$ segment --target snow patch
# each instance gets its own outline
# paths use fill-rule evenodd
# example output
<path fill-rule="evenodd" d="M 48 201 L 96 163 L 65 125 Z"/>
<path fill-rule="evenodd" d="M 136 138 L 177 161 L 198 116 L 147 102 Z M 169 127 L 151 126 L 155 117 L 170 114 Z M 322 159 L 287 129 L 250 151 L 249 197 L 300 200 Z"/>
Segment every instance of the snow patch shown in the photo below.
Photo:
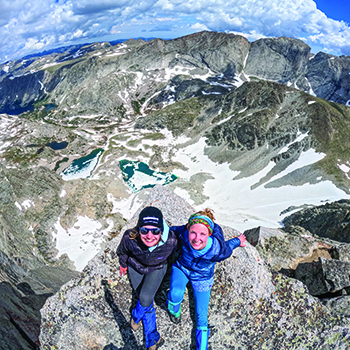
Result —
<path fill-rule="evenodd" d="M 290 145 L 294 144 L 294 143 L 302 141 L 304 138 L 308 136 L 308 132 L 304 134 L 303 134 L 299 131 L 298 130 L 298 135 L 296 139 L 292 141 L 280 150 L 278 154 L 281 154 L 287 151 L 288 151 Z"/>
<path fill-rule="evenodd" d="M 21 205 L 22 208 L 23 206 L 26 210 L 32 206 L 35 206 L 34 202 L 30 200 L 25 200 Z"/>
<path fill-rule="evenodd" d="M 306 80 L 308 85 L 309 85 L 309 92 L 308 93 L 313 96 L 317 96 L 316 95 L 313 90 L 311 85 L 308 79 L 305 77 Z"/>
<path fill-rule="evenodd" d="M 56 247 L 58 250 L 60 255 L 65 254 L 73 261 L 77 270 L 81 272 L 87 264 L 101 249 L 102 244 L 105 242 L 108 234 L 113 228 L 113 220 L 106 220 L 109 226 L 104 230 L 100 230 L 103 224 L 86 216 L 79 216 L 75 225 L 67 230 L 62 227 L 59 220 L 55 224 L 54 226 L 57 232 L 54 236 L 56 240 Z"/>
<path fill-rule="evenodd" d="M 284 218 L 279 214 L 290 206 L 299 206 L 304 204 L 319 205 L 326 199 L 332 201 L 350 197 L 346 193 L 339 189 L 330 181 L 326 181 L 315 184 L 307 184 L 300 186 L 285 186 L 277 188 L 267 188 L 262 185 L 258 187 L 254 186 L 276 165 L 272 162 L 259 172 L 251 176 L 239 179 L 234 179 L 240 172 L 231 170 L 229 163 L 218 164 L 211 161 L 203 152 L 206 146 L 205 138 L 201 138 L 197 143 L 178 150 L 173 160 L 178 161 L 189 170 L 174 169 L 173 173 L 181 178 L 189 181 L 191 176 L 198 173 L 205 173 L 214 177 L 204 182 L 203 194 L 211 199 L 200 205 L 199 209 L 207 207 L 214 209 L 216 218 L 218 223 L 232 227 L 241 231 L 259 226 L 275 228 L 281 227 L 280 221 Z M 312 164 L 323 158 L 324 154 L 316 153 L 313 149 L 301 154 L 298 161 L 294 163 L 282 173 L 275 176 L 272 181 L 308 164 Z M 182 190 L 174 191 L 187 199 Z"/>
<path fill-rule="evenodd" d="M 20 210 L 22 210 L 22 208 L 20 204 L 16 201 L 15 203 L 16 207 Z"/>
<path fill-rule="evenodd" d="M 348 173 L 350 170 L 350 169 L 347 165 L 343 164 L 337 166 L 345 173 Z"/>
<path fill-rule="evenodd" d="M 224 123 L 230 119 L 231 119 L 232 116 L 230 116 L 226 118 L 217 123 L 217 125 L 223 124 Z"/>

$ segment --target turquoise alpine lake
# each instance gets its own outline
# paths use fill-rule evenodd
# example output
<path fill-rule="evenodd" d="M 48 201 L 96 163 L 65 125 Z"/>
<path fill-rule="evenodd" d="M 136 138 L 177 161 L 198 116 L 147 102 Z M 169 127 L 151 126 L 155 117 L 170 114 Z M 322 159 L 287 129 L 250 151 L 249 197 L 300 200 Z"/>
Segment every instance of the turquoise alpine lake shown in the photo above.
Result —
<path fill-rule="evenodd" d="M 164 185 L 174 181 L 177 179 L 177 176 L 171 173 L 157 172 L 149 168 L 149 167 L 146 163 L 137 161 L 124 160 L 119 161 L 119 166 L 122 172 L 123 178 L 126 183 L 133 193 L 137 192 L 145 188 L 149 188 L 153 187 L 158 184 Z"/>
<path fill-rule="evenodd" d="M 86 178 L 90 177 L 98 162 L 99 158 L 103 152 L 105 150 L 100 148 L 93 151 L 88 155 L 74 160 L 66 169 L 61 172 L 61 175 L 64 180 L 69 180 L 81 178 Z"/>
<path fill-rule="evenodd" d="M 58 106 L 52 103 L 48 103 L 50 104 L 46 104 L 44 108 L 44 110 L 45 112 L 50 111 L 58 107 Z"/>

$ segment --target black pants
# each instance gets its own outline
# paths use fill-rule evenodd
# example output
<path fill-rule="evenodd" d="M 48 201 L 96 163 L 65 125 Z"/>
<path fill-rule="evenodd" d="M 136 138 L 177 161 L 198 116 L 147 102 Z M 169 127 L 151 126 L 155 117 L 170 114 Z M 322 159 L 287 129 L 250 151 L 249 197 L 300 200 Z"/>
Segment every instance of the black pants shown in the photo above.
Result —
<path fill-rule="evenodd" d="M 141 274 L 129 266 L 128 269 L 129 276 L 133 288 L 136 292 L 141 305 L 144 307 L 147 307 L 151 305 L 154 299 L 156 293 L 162 281 L 167 270 L 167 264 L 162 269 L 156 270 L 148 274 Z"/>

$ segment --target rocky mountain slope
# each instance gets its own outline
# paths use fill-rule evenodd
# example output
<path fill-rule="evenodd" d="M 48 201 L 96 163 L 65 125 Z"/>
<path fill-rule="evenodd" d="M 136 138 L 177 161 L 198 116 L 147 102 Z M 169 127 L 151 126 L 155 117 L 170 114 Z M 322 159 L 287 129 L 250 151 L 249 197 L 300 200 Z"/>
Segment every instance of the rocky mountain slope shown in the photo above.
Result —
<path fill-rule="evenodd" d="M 147 188 L 161 183 L 180 196 L 197 209 L 208 206 L 213 208 L 220 223 L 241 231 L 263 226 L 276 229 L 283 218 L 299 209 L 348 198 L 350 194 L 350 159 L 348 150 L 350 143 L 350 86 L 349 81 L 350 57 L 337 57 L 322 53 L 312 55 L 308 46 L 301 41 L 288 38 L 263 39 L 250 43 L 243 37 L 230 34 L 204 32 L 172 40 L 132 40 L 113 46 L 109 43 L 94 44 L 0 65 L 0 184 L 1 188 L 0 209 L 0 266 L 2 304 L 0 314 L 4 331 L 0 331 L 0 349 L 36 349 L 39 345 L 40 309 L 49 295 L 55 294 L 64 283 L 79 275 L 94 255 L 101 254 L 134 214 L 146 200 Z M 315 242 L 332 246 L 333 255 L 316 255 L 317 258 L 348 261 L 340 257 L 347 248 L 347 215 L 334 217 L 342 227 L 340 243 L 327 243 L 315 236 Z M 296 264 L 289 261 L 272 268 L 291 278 L 298 276 L 308 286 L 309 269 L 296 270 Z M 319 235 L 324 226 L 314 232 L 304 219 L 287 225 L 289 235 Z M 341 293 L 346 301 L 349 286 L 344 280 L 335 290 L 320 280 L 324 293 Z M 329 320 L 328 312 L 324 323 L 331 322 L 326 334 L 313 333 L 325 340 L 337 325 Z M 84 270 L 83 277 L 95 284 L 93 271 Z M 320 259 L 317 275 L 331 266 Z M 347 310 L 332 298 L 332 307 Z M 270 265 L 275 250 L 264 258 Z M 51 343 L 47 335 L 42 335 L 43 343 Z M 269 285 L 258 295 L 271 292 Z M 71 293 L 71 287 L 64 287 L 64 293 Z M 258 253 L 249 247 L 252 257 Z M 304 338 L 295 324 L 295 332 Z M 315 298 L 308 304 L 319 303 Z M 183 338 L 187 346 L 191 340 Z"/>
<path fill-rule="evenodd" d="M 286 233 L 277 229 L 260 228 L 246 232 L 249 243 L 246 248 L 236 248 L 232 257 L 217 265 L 209 310 L 209 319 L 211 334 L 209 345 L 211 349 L 280 349 L 284 348 L 303 349 L 348 349 L 350 345 L 349 310 L 347 305 L 349 296 L 337 298 L 334 308 L 310 294 L 316 280 L 319 285 L 326 282 L 330 291 L 340 291 L 350 284 L 348 276 L 350 269 L 349 253 L 350 245 L 346 244 L 348 250 L 336 258 L 331 257 L 342 245 L 334 241 L 312 237 L 308 231 L 301 229 Z M 84 269 L 82 276 L 64 285 L 57 294 L 49 298 L 42 309 L 42 324 L 40 337 L 41 349 L 127 349 L 142 349 L 142 331 L 133 332 L 129 324 L 131 307 L 135 302 L 127 277 L 120 277 L 118 259 L 115 252 L 122 236 L 118 235 Z M 165 339 L 164 349 L 195 349 L 193 302 L 191 287 L 187 290 L 183 304 L 182 323 L 174 326 L 170 321 L 166 311 L 165 291 L 169 286 L 169 273 L 155 298 L 159 331 Z M 160 186 L 154 188 L 139 209 L 151 203 L 159 207 L 171 225 L 183 224 L 194 209 L 180 197 Z M 340 265 L 316 277 L 310 274 L 305 284 L 280 272 L 284 269 L 296 270 L 298 274 L 318 262 Z M 227 238 L 238 233 L 233 229 L 225 226 L 224 231 Z M 136 214 L 121 231 L 136 225 Z M 332 280 L 335 287 L 330 287 Z"/>

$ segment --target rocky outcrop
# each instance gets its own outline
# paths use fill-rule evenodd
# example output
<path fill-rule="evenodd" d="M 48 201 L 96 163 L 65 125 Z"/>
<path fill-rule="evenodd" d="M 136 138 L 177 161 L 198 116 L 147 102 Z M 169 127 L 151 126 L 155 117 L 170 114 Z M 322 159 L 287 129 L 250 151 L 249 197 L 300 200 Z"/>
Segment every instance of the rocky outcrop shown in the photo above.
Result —
<path fill-rule="evenodd" d="M 269 266 L 268 257 L 248 243 L 247 247 L 234 250 L 232 257 L 221 263 L 217 264 L 209 309 L 209 321 L 211 329 L 210 346 L 216 349 L 228 349 L 257 348 L 274 349 L 278 348 L 315 349 L 327 344 L 329 349 L 347 349 L 350 345 L 350 335 L 347 316 L 335 313 L 316 298 L 311 296 L 304 285 L 299 281 L 279 273 Z M 138 332 L 133 332 L 129 325 L 130 311 L 135 302 L 128 278 L 119 276 L 118 259 L 115 252 L 121 237 L 120 233 L 105 249 L 89 262 L 81 277 L 73 280 L 63 286 L 58 293 L 48 299 L 41 311 L 42 317 L 40 340 L 40 349 L 46 350 L 54 347 L 58 349 L 141 349 L 143 341 L 141 328 Z M 181 324 L 174 326 L 169 320 L 166 310 L 165 292 L 169 285 L 169 273 L 163 283 L 155 298 L 158 328 L 165 340 L 165 349 L 183 349 L 194 348 L 195 344 L 193 312 L 193 299 L 190 287 L 186 293 L 183 305 L 183 315 Z M 183 224 L 194 209 L 180 197 L 160 186 L 156 186 L 140 207 L 151 205 L 159 207 L 170 225 Z M 251 233 L 252 243 L 266 242 L 274 238 L 282 237 L 283 233 L 262 230 L 266 232 L 259 238 L 256 233 Z M 238 233 L 233 228 L 223 227 L 226 238 Z M 121 233 L 127 228 L 134 226 L 137 220 L 138 210 Z"/>
<path fill-rule="evenodd" d="M 287 230 L 291 227 L 295 226 L 299 226 L 309 231 L 314 235 L 327 238 L 341 242 L 350 243 L 350 226 L 349 222 L 350 218 L 350 200 L 341 200 L 335 202 L 329 203 L 319 206 L 298 211 L 285 218 L 283 222 Z"/>
<path fill-rule="evenodd" d="M 289 277 L 295 278 L 302 282 L 306 285 L 310 294 L 323 299 L 327 297 L 337 297 L 343 295 L 349 295 L 350 282 L 349 277 L 350 267 L 349 262 L 350 245 L 326 238 L 321 238 L 298 226 L 279 229 L 273 229 L 260 227 L 245 231 L 247 239 L 259 252 L 272 269 L 281 273 Z M 328 214 L 332 217 L 332 210 Z M 327 215 L 324 210 L 323 216 Z"/>
<path fill-rule="evenodd" d="M 293 85 L 300 77 L 304 77 L 307 70 L 310 52 L 310 47 L 303 42 L 299 40 L 283 37 L 278 38 L 270 38 L 260 39 L 252 43 L 244 71 L 245 74 L 263 79 L 278 82 L 285 84 Z"/>
<path fill-rule="evenodd" d="M 0 338 L 0 348 L 4 350 L 32 350 L 39 349 L 39 338 L 41 318 L 40 315 L 40 310 L 46 300 L 53 293 L 39 295 L 35 294 L 28 284 L 24 283 L 18 284 L 17 287 L 8 282 L 0 282 L 0 321 L 1 325 Z"/>
<path fill-rule="evenodd" d="M 309 232 L 304 230 L 302 231 L 293 230 L 289 233 L 285 232 L 281 229 L 274 229 L 263 227 L 258 227 L 244 232 L 248 240 L 259 252 L 264 260 L 270 265 L 273 270 L 283 272 L 290 275 L 290 277 L 295 277 L 295 270 L 299 265 L 299 264 L 317 261 L 321 257 L 329 259 L 333 259 L 330 252 L 332 245 L 321 240 L 315 239 Z M 334 242 L 336 248 L 340 244 L 338 243 Z"/>
<path fill-rule="evenodd" d="M 319 52 L 309 61 L 307 73 L 305 77 L 308 81 L 311 92 L 322 98 L 344 104 L 349 104 L 350 82 L 350 78 L 349 74 L 350 70 L 350 61 L 348 56 L 342 56 L 338 57 L 321 52 Z"/>
<path fill-rule="evenodd" d="M 1 190 L 0 203 L 0 292 L 0 317 L 1 321 L 0 342 L 0 349 L 37 349 L 39 344 L 40 309 L 43 305 L 47 297 L 57 292 L 62 285 L 79 274 L 66 263 L 63 259 L 54 266 L 48 266 L 47 261 L 36 252 L 40 251 L 40 244 L 27 226 L 27 220 L 18 207 L 24 198 L 40 196 L 52 196 L 58 189 L 59 180 L 44 168 L 32 172 L 28 171 L 12 173 L 0 165 L 0 186 Z M 53 245 L 53 241 L 45 243 L 47 253 Z M 42 211 L 42 223 L 50 219 Z M 55 212 L 51 210 L 49 216 Z M 38 217 L 32 219 L 38 221 Z"/>
<path fill-rule="evenodd" d="M 295 277 L 306 285 L 308 286 L 309 293 L 316 296 L 320 296 L 329 293 L 334 293 L 350 288 L 350 262 L 338 261 L 340 260 L 327 259 L 320 257 L 319 260 L 307 263 L 300 263 L 297 267 L 295 273 Z"/>

